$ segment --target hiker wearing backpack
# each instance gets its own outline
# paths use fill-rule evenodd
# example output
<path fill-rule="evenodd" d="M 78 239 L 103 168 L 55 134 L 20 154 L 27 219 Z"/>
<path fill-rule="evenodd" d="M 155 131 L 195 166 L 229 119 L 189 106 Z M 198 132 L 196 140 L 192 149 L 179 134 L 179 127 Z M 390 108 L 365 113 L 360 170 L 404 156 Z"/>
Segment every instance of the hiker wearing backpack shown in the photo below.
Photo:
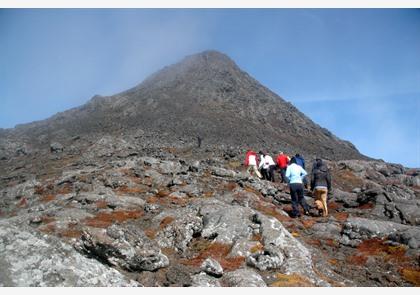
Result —
<path fill-rule="evenodd" d="M 303 157 L 298 153 L 295 153 L 297 154 L 293 157 L 296 159 L 296 164 L 300 166 L 304 169 L 305 169 L 305 161 Z M 305 176 L 302 181 L 303 181 L 304 188 L 308 188 L 308 182 L 306 176 Z"/>
<path fill-rule="evenodd" d="M 291 218 L 300 217 L 299 204 L 302 206 L 305 215 L 309 215 L 309 207 L 304 198 L 304 194 L 303 183 L 302 179 L 308 174 L 301 166 L 296 163 L 297 161 L 295 157 L 293 157 L 290 162 L 290 165 L 287 167 L 285 175 L 288 181 L 292 203 L 292 209 Z"/>
<path fill-rule="evenodd" d="M 261 161 L 259 165 L 260 170 L 261 168 L 262 174 L 264 179 L 274 182 L 275 181 L 274 176 L 274 171 L 276 167 L 276 165 L 274 161 L 271 156 L 266 153 L 259 152 L 262 154 Z"/>
<path fill-rule="evenodd" d="M 258 161 L 257 154 L 252 150 L 248 150 L 245 157 L 245 166 L 248 167 L 247 170 L 248 174 L 249 172 L 251 176 L 254 171 L 256 175 L 257 175 L 257 177 L 261 179 L 262 177 L 261 173 L 259 172 L 257 168 L 258 166 Z"/>
<path fill-rule="evenodd" d="M 284 183 L 286 182 L 286 178 L 285 175 L 287 167 L 289 163 L 289 157 L 286 155 L 281 151 L 280 152 L 276 160 L 277 164 L 278 168 L 279 167 L 281 178 L 281 182 Z"/>
<path fill-rule="evenodd" d="M 311 174 L 311 189 L 315 198 L 315 204 L 317 208 L 322 214 L 324 217 L 328 215 L 327 200 L 328 193 L 331 192 L 331 177 L 330 172 L 328 168 L 322 160 L 318 158 L 315 161 L 312 173 Z"/>

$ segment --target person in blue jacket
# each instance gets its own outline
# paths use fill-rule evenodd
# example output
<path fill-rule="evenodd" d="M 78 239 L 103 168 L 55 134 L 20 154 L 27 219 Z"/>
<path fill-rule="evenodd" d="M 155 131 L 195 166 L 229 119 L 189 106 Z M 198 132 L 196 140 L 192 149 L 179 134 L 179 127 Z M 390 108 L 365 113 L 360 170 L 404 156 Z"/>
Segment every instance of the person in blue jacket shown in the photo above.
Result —
<path fill-rule="evenodd" d="M 304 198 L 303 178 L 307 175 L 307 173 L 301 165 L 297 165 L 297 161 L 296 157 L 293 157 L 290 162 L 291 164 L 287 167 L 286 174 L 286 179 L 288 180 L 291 197 L 292 203 L 292 210 L 291 217 L 295 218 L 296 217 L 300 217 L 299 204 L 303 207 L 305 215 L 309 215 L 309 207 Z"/>

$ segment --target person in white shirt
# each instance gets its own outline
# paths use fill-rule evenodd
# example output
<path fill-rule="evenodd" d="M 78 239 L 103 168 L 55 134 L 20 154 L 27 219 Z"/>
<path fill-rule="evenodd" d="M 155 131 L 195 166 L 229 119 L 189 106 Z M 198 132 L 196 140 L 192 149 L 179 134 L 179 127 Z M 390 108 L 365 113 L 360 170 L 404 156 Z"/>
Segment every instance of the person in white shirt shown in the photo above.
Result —
<path fill-rule="evenodd" d="M 258 166 L 257 155 L 254 151 L 250 150 L 248 150 L 246 154 L 245 161 L 245 166 L 247 166 L 247 172 L 251 174 L 251 176 L 253 171 L 257 176 L 257 177 L 261 179 L 262 177 L 261 173 L 258 171 L 257 166 Z"/>
<path fill-rule="evenodd" d="M 259 168 L 262 172 L 262 175 L 264 179 L 274 182 L 275 181 L 274 176 L 274 172 L 276 165 L 272 157 L 266 153 L 261 153 L 260 151 L 261 156 L 261 160 L 260 163 Z"/>
<path fill-rule="evenodd" d="M 287 167 L 285 176 L 288 181 L 289 185 L 291 198 L 292 202 L 292 211 L 291 216 L 294 218 L 300 216 L 299 207 L 299 203 L 303 207 L 305 215 L 309 215 L 309 207 L 304 198 L 303 191 L 304 193 L 303 186 L 303 179 L 308 173 L 300 166 L 296 164 L 296 159 L 297 158 L 293 157 L 290 162 L 291 164 Z"/>

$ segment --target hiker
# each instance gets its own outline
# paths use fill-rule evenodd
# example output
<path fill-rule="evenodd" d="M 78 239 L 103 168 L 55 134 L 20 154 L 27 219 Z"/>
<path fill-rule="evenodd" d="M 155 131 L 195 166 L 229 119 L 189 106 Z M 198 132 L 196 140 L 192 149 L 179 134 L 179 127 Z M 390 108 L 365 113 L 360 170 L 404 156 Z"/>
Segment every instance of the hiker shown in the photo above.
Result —
<path fill-rule="evenodd" d="M 266 153 L 264 153 L 260 152 L 260 155 L 262 155 L 260 164 L 259 165 L 260 170 L 261 168 L 263 179 L 265 179 L 273 182 L 275 181 L 274 176 L 274 171 L 276 167 L 276 165 L 274 161 L 271 156 Z"/>
<path fill-rule="evenodd" d="M 294 156 L 296 160 L 296 164 L 300 166 L 304 169 L 305 169 L 305 161 L 303 157 L 298 153 L 297 152 L 295 156 Z M 308 188 L 308 182 L 306 176 L 303 178 L 303 182 L 304 188 Z"/>
<path fill-rule="evenodd" d="M 245 166 L 247 166 L 247 172 L 250 173 L 251 176 L 253 171 L 257 175 L 257 177 L 261 179 L 262 177 L 261 173 L 259 172 L 257 168 L 258 166 L 258 162 L 257 155 L 254 151 L 249 149 L 246 154 L 245 159 Z"/>
<path fill-rule="evenodd" d="M 289 163 L 289 157 L 286 155 L 281 151 L 280 152 L 276 160 L 278 168 L 279 168 L 281 177 L 281 182 L 284 183 L 286 182 L 285 172 Z"/>
<path fill-rule="evenodd" d="M 197 138 L 197 142 L 198 148 L 201 148 L 202 139 L 200 135 L 198 135 Z"/>
<path fill-rule="evenodd" d="M 299 204 L 303 207 L 305 215 L 309 215 L 309 207 L 304 198 L 304 194 L 302 179 L 308 174 L 301 166 L 296 164 L 297 160 L 294 156 L 291 160 L 289 165 L 286 170 L 286 177 L 288 181 L 291 196 L 292 204 L 292 209 L 291 218 L 300 217 Z"/>
<path fill-rule="evenodd" d="M 328 168 L 322 160 L 318 158 L 315 161 L 313 170 L 311 174 L 311 192 L 312 190 L 315 197 L 315 204 L 317 208 L 324 217 L 328 215 L 327 200 L 328 193 L 331 192 L 331 177 L 330 172 Z"/>

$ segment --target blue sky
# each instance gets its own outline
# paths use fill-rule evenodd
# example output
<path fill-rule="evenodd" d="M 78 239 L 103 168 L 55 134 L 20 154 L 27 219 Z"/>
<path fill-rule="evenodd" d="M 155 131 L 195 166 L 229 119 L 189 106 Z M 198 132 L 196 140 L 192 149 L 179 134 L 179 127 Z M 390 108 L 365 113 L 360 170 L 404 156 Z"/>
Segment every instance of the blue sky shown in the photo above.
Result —
<path fill-rule="evenodd" d="M 18 124 L 44 119 L 56 113 L 86 103 L 94 94 L 111 95 L 135 86 L 153 72 L 186 56 L 208 49 L 215 49 L 226 53 L 244 70 L 286 100 L 291 102 L 318 124 L 329 129 L 340 138 L 351 141 L 363 154 L 410 167 L 420 167 L 420 9 L 410 9 L 136 9 L 0 9 L 0 128 L 10 128 Z"/>

